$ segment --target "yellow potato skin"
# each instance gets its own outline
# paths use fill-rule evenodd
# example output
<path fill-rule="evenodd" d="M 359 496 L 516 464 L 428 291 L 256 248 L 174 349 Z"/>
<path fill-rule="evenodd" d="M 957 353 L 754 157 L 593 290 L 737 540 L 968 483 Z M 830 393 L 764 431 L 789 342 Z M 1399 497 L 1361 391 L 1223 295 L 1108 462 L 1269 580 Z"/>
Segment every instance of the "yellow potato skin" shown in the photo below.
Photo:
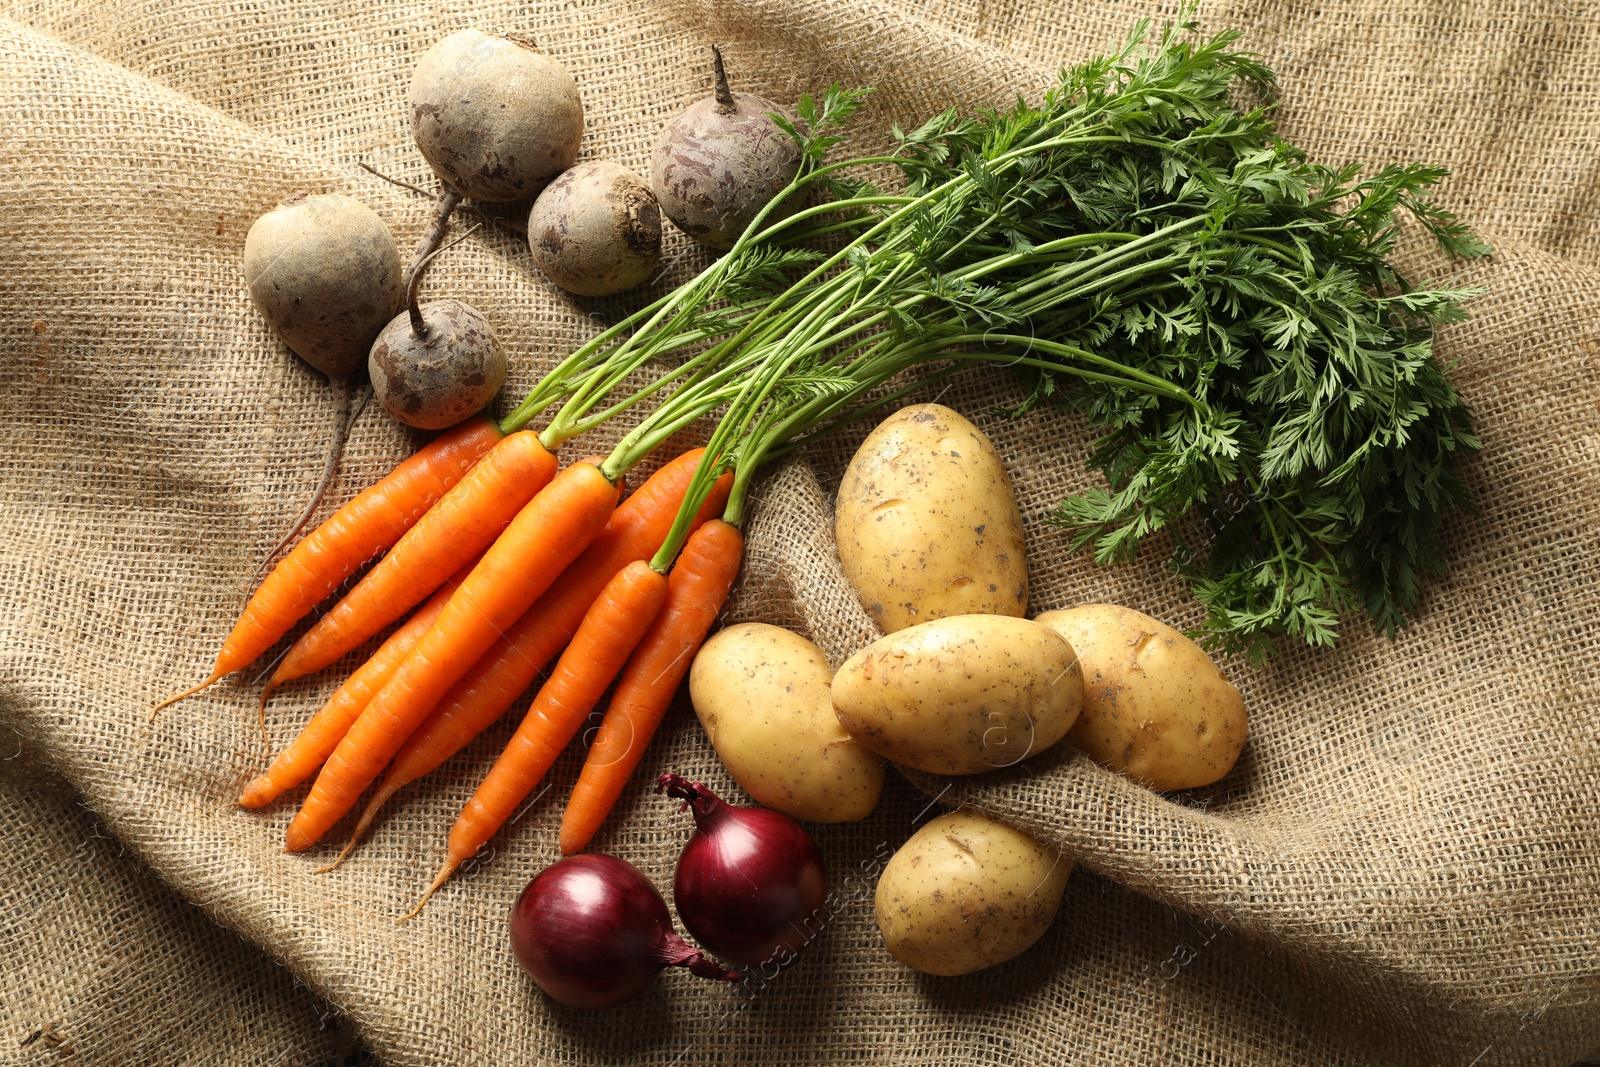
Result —
<path fill-rule="evenodd" d="M 910 838 L 889 861 L 875 891 L 875 916 L 888 948 L 897 959 L 920 972 L 944 976 L 967 974 L 997 965 L 1022 953 L 1043 935 L 1058 911 L 1074 862 L 1010 826 L 975 812 L 956 811 L 932 820 Z"/>
<path fill-rule="evenodd" d="M 855 743 L 833 714 L 830 685 L 833 673 L 821 651 L 809 640 L 780 626 L 751 623 L 726 627 L 705 642 L 690 668 L 689 683 L 692 704 L 716 752 L 739 785 L 761 805 L 809 822 L 841 822 L 863 820 L 877 805 L 885 778 L 885 761 Z"/>
<path fill-rule="evenodd" d="M 1085 681 L 1082 713 L 1068 735 L 1071 742 L 1095 760 L 1154 789 L 1166 791 L 1206 786 L 1224 777 L 1234 765 L 1247 738 L 1247 715 L 1242 696 L 1201 648 L 1178 631 L 1143 613 L 1115 605 L 1097 604 L 1043 613 L 1035 620 L 1059 632 L 1078 651 Z"/>
<path fill-rule="evenodd" d="M 888 634 L 928 620 L 967 614 L 1026 615 L 1028 599 L 1027 563 L 1022 521 L 1005 467 L 987 436 L 957 412 L 935 403 L 905 407 L 884 420 L 864 441 L 843 475 L 836 508 L 836 538 L 844 571 L 881 630 Z"/>
<path fill-rule="evenodd" d="M 1082 677 L 1074 649 L 1051 628 L 1028 620 L 994 615 L 965 615 L 928 622 L 882 637 L 848 659 L 832 680 L 833 709 L 844 729 L 864 747 L 896 762 L 935 774 L 975 774 L 1013 765 L 1061 740 L 1077 718 L 1083 699 Z"/>

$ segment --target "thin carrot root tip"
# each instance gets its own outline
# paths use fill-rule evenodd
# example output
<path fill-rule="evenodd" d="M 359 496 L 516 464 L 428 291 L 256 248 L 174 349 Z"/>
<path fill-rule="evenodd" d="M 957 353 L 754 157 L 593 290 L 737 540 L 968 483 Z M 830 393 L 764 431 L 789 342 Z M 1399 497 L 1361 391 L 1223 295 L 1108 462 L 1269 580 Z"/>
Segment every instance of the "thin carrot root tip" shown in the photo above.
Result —
<path fill-rule="evenodd" d="M 165 699 L 153 707 L 148 721 L 153 722 L 160 711 L 169 706 L 201 691 L 218 681 L 223 675 L 214 672 L 212 675 L 200 683 L 192 687 Z"/>
<path fill-rule="evenodd" d="M 396 920 L 396 925 L 403 923 L 419 914 L 434 894 L 456 870 L 458 865 L 456 861 L 450 860 L 443 866 L 431 885 L 427 889 L 415 907 L 410 911 Z"/>
<path fill-rule="evenodd" d="M 330 872 L 342 864 L 362 839 L 373 821 L 379 808 L 392 792 L 381 792 L 375 796 L 362 815 L 345 846 L 336 858 L 329 864 L 317 869 L 314 873 L 321 874 Z"/>
<path fill-rule="evenodd" d="M 265 709 L 269 698 L 274 688 L 270 684 L 263 693 L 258 705 L 258 722 L 263 741 L 270 753 L 271 747 L 271 739 L 267 729 L 265 717 Z"/>
<path fill-rule="evenodd" d="M 360 834 L 358 830 L 346 844 L 342 850 L 332 862 L 316 869 L 313 873 L 319 875 L 329 873 L 341 865 L 349 855 L 359 840 Z"/>

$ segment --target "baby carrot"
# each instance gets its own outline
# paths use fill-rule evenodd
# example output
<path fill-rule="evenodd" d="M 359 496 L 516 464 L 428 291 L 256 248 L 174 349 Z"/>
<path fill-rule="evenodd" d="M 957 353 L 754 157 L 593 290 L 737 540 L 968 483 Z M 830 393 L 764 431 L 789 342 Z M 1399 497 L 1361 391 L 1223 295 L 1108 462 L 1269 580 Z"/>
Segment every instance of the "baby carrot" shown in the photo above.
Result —
<path fill-rule="evenodd" d="M 394 545 L 351 591 L 292 646 L 270 680 L 268 690 L 329 665 L 376 634 L 430 594 L 467 561 L 479 554 L 502 532 L 516 514 L 555 475 L 556 461 L 531 431 L 520 431 L 504 437 L 487 455 Z"/>
<path fill-rule="evenodd" d="M 668 580 L 644 561 L 636 561 L 613 576 L 592 605 L 549 679 L 541 688 L 517 732 L 459 816 L 449 835 L 447 860 L 411 915 L 415 915 L 458 867 L 489 840 L 555 762 L 656 617 L 668 593 Z"/>
<path fill-rule="evenodd" d="M 273 569 L 255 592 L 219 651 L 212 674 L 200 683 L 157 704 L 150 714 L 209 686 L 226 675 L 249 665 L 365 562 L 390 547 L 503 436 L 492 420 L 475 419 L 447 432 L 398 465 L 392 472 L 351 500 L 303 540 Z"/>
<path fill-rule="evenodd" d="M 653 556 L 665 540 L 704 449 L 693 449 L 665 464 L 619 506 L 602 533 L 533 606 L 452 689 L 400 749 L 362 813 L 336 865 L 362 837 L 385 802 L 407 784 L 437 768 L 501 716 L 532 682 L 537 674 L 571 638 L 605 584 L 627 564 Z M 694 529 L 723 510 L 733 478 L 730 471 L 716 482 L 693 522 Z"/>
<path fill-rule="evenodd" d="M 591 747 L 564 814 L 559 842 L 563 854 L 576 853 L 588 844 L 614 806 L 664 716 L 672 698 L 728 596 L 742 560 L 743 538 L 736 528 L 718 518 L 706 523 L 689 537 L 671 573 L 666 603 L 628 662 Z"/>
<path fill-rule="evenodd" d="M 439 700 L 550 585 L 602 529 L 617 504 L 617 487 L 595 466 L 581 462 L 565 469 L 525 506 L 452 597 L 437 620 L 387 684 L 375 696 L 324 765 L 303 806 L 287 831 L 288 850 L 307 850 L 343 816 Z"/>
<path fill-rule="evenodd" d="M 262 775 L 248 783 L 237 802 L 244 808 L 260 808 L 308 778 L 325 761 L 373 696 L 391 678 L 403 660 L 432 625 L 451 596 L 475 564 L 476 559 L 439 589 L 406 623 L 397 629 L 361 667 L 347 679 Z"/>

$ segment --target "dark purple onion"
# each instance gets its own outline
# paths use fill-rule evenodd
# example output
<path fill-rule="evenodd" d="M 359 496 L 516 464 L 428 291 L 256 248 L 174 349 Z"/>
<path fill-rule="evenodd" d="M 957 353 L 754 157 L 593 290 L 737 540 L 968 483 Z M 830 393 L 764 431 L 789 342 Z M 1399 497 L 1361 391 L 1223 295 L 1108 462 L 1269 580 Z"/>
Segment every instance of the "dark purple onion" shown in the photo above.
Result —
<path fill-rule="evenodd" d="M 610 855 L 586 854 L 562 859 L 533 878 L 514 904 L 510 917 L 510 941 L 521 964 L 548 995 L 566 1006 L 588 1010 L 612 1007 L 641 993 L 665 966 L 683 966 L 701 977 L 732 981 L 740 978 L 697 951 L 674 933 L 667 905 L 648 879 L 634 866 Z"/>
<path fill-rule="evenodd" d="M 656 790 L 684 800 L 698 827 L 679 858 L 674 885 L 677 912 L 691 934 L 710 951 L 741 963 L 755 966 L 800 950 L 820 928 L 819 915 L 827 893 L 827 877 L 818 848 L 803 828 L 788 816 L 763 808 L 739 808 L 725 803 L 704 785 L 670 773 L 659 777 Z"/>

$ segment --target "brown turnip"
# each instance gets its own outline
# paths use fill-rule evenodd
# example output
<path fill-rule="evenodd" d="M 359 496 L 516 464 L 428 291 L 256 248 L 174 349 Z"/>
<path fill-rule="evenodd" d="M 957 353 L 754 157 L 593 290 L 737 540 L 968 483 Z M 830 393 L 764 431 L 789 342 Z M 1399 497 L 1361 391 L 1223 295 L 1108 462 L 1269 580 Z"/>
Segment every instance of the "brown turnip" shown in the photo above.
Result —
<path fill-rule="evenodd" d="M 781 109 L 761 96 L 730 91 L 720 51 L 713 46 L 714 93 L 673 118 L 663 131 L 652 155 L 651 184 L 662 211 L 682 230 L 698 242 L 720 249 L 730 248 L 758 213 L 793 180 L 801 161 L 799 146 L 768 114 Z"/>
<path fill-rule="evenodd" d="M 611 162 L 597 161 L 580 164 L 554 180 L 534 202 L 528 220 L 528 240 L 535 262 L 550 280 L 568 292 L 587 297 L 606 296 L 632 288 L 647 280 L 659 265 L 661 245 L 660 211 L 656 199 L 643 179 L 630 169 Z"/>
<path fill-rule="evenodd" d="M 402 291 L 401 263 L 396 243 L 381 217 L 359 201 L 339 193 L 320 195 L 298 194 L 258 219 L 247 233 L 244 249 L 244 277 L 255 305 L 290 349 L 333 380 L 346 379 L 357 372 L 376 335 L 400 307 Z"/>

